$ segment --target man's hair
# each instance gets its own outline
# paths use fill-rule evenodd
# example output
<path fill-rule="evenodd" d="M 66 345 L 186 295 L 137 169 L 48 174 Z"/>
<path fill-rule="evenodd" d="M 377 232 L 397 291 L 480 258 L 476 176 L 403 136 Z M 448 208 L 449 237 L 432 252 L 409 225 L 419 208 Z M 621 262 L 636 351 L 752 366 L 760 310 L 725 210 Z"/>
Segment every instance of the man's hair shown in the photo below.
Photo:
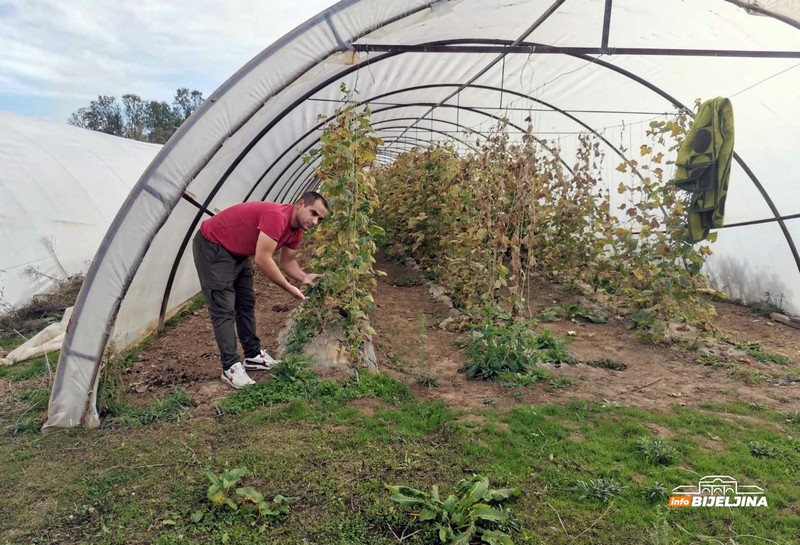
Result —
<path fill-rule="evenodd" d="M 317 200 L 321 200 L 326 209 L 330 209 L 327 201 L 320 193 L 313 191 L 309 191 L 300 196 L 298 202 L 302 201 L 306 206 L 310 206 L 314 204 Z"/>

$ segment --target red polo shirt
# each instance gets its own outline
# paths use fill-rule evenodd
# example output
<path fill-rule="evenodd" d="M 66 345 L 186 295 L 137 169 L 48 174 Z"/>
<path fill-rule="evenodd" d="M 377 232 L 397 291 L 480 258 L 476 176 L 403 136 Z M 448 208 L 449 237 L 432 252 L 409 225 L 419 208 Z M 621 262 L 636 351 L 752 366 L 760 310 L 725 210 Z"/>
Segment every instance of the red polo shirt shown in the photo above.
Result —
<path fill-rule="evenodd" d="M 290 225 L 293 205 L 269 202 L 253 201 L 232 206 L 201 223 L 200 230 L 206 239 L 223 247 L 233 254 L 241 256 L 255 256 L 257 240 L 261 231 L 277 242 L 278 249 L 285 246 L 294 249 L 299 248 L 303 234 L 302 228 L 292 229 Z"/>

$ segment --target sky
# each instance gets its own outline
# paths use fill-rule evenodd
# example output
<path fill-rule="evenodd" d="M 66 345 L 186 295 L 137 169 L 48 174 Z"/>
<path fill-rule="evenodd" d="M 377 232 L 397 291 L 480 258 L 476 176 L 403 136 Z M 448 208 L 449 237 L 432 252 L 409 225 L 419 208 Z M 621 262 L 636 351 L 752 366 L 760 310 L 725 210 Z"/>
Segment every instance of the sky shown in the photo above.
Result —
<path fill-rule="evenodd" d="M 101 95 L 121 96 L 128 92 L 144 98 L 171 102 L 177 87 L 197 89 L 207 97 L 249 60 L 282 36 L 336 2 L 330 0 L 0 0 L 0 110 L 65 123 L 71 113 Z"/>

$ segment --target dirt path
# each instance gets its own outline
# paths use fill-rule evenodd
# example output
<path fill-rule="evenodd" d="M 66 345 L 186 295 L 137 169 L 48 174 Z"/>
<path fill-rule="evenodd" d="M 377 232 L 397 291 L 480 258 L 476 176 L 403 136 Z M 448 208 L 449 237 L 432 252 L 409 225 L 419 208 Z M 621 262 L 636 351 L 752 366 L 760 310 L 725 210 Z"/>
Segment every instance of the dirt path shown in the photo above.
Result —
<path fill-rule="evenodd" d="M 573 383 L 559 389 L 545 381 L 523 388 L 468 380 L 459 370 L 466 361 L 465 351 L 454 345 L 460 335 L 437 327 L 448 315 L 448 309 L 430 296 L 428 287 L 410 269 L 398 263 L 383 261 L 377 266 L 388 274 L 379 280 L 373 324 L 377 332 L 375 343 L 381 369 L 404 381 L 423 399 L 441 399 L 453 408 L 464 408 L 553 402 L 567 403 L 573 400 L 604 401 L 651 410 L 663 410 L 676 404 L 696 407 L 711 402 L 743 401 L 782 411 L 800 410 L 800 384 L 777 385 L 771 377 L 800 375 L 797 365 L 735 363 L 732 368 L 708 367 L 695 362 L 698 353 L 673 345 L 651 345 L 637 337 L 617 318 L 604 325 L 565 320 L 540 325 L 565 338 L 568 331 L 575 331 L 568 349 L 582 361 L 610 358 L 628 366 L 621 372 L 578 364 L 546 369 L 555 377 L 569 377 Z M 132 401 L 140 405 L 162 395 L 174 385 L 186 390 L 195 401 L 195 416 L 214 417 L 213 401 L 231 393 L 219 380 L 218 354 L 205 307 L 146 347 L 126 375 Z M 800 361 L 800 331 L 764 320 L 743 307 L 718 303 L 719 325 L 741 340 L 761 341 L 765 349 Z M 273 352 L 276 348 L 276 337 L 295 301 L 257 274 L 258 326 L 264 347 Z M 534 312 L 570 299 L 559 286 L 539 281 L 531 287 L 530 305 Z M 269 380 L 269 373 L 251 373 L 255 381 Z"/>

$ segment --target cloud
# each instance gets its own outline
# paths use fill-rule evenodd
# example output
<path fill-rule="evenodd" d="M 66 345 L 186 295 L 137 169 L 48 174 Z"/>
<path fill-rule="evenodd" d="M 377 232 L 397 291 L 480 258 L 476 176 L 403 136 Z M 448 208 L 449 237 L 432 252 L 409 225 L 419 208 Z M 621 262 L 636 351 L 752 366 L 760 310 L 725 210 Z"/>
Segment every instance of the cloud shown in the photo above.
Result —
<path fill-rule="evenodd" d="M 3 84 L 0 88 L 0 109 L 3 109 L 3 95 L 50 97 L 61 105 L 62 121 L 77 105 L 84 105 L 99 95 L 120 96 L 124 93 L 134 93 L 146 98 L 170 100 L 178 87 L 197 89 L 208 95 L 250 59 L 287 32 L 332 4 L 334 0 L 294 0 L 287 2 L 252 0 L 114 0 L 0 0 L 0 72 Z"/>

